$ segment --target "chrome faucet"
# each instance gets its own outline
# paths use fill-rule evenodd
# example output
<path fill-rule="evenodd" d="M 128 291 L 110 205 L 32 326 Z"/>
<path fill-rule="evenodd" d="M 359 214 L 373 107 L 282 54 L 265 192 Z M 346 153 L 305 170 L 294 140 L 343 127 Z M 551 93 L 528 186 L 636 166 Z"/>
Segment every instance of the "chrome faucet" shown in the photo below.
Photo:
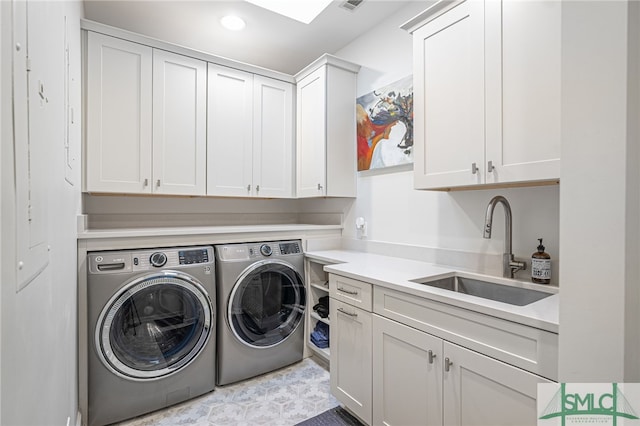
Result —
<path fill-rule="evenodd" d="M 496 196 L 491 199 L 488 205 L 486 213 L 483 238 L 487 239 L 491 238 L 493 214 L 495 206 L 499 203 L 503 204 L 505 215 L 505 231 L 504 242 L 503 265 L 503 277 L 514 278 L 514 273 L 520 270 L 526 270 L 526 262 L 516 261 L 512 252 L 512 214 L 510 206 L 507 200 L 502 196 Z"/>

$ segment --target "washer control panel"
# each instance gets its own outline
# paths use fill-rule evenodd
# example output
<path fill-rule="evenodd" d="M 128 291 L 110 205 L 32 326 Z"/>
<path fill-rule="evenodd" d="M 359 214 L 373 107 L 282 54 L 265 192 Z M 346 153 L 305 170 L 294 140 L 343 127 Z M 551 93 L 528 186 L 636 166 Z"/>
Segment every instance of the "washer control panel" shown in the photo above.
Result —
<path fill-rule="evenodd" d="M 115 273 L 153 270 L 159 268 L 167 268 L 185 266 L 197 264 L 204 264 L 213 263 L 213 248 L 209 246 L 204 247 L 162 248 L 145 250 L 125 251 L 118 251 L 95 253 L 88 253 L 88 264 L 90 273 Z"/>

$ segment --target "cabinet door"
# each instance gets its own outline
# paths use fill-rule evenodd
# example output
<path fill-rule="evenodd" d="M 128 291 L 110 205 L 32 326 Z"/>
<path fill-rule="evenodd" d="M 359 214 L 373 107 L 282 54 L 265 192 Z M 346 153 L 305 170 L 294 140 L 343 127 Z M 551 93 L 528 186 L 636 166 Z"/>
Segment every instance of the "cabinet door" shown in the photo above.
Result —
<path fill-rule="evenodd" d="M 248 73 L 208 63 L 208 97 L 207 164 L 207 195 L 236 196 L 250 196 L 254 193 L 252 172 L 253 92 L 253 75 Z"/>
<path fill-rule="evenodd" d="M 448 342 L 444 342 L 444 356 L 452 362 L 448 371 L 444 371 L 444 425 L 490 425 L 494 426 L 529 425 L 535 426 L 537 422 L 537 412 L 536 403 L 538 383 L 548 383 L 548 380 L 515 367 Z"/>
<path fill-rule="evenodd" d="M 493 183 L 558 179 L 560 175 L 560 124 L 561 8 L 561 3 L 538 0 L 530 1 L 494 1 L 487 1 L 486 22 L 486 115 L 487 125 L 486 148 L 486 161 L 491 161 L 495 168 L 491 173 L 485 164 L 487 183 Z"/>
<path fill-rule="evenodd" d="M 441 425 L 443 420 L 442 405 L 442 380 L 443 364 L 442 349 L 443 341 L 431 335 L 374 314 L 373 323 L 373 425 Z"/>
<path fill-rule="evenodd" d="M 159 50 L 154 50 L 153 77 L 153 193 L 166 194 L 205 195 L 206 173 L 206 62 Z"/>
<path fill-rule="evenodd" d="M 87 111 L 86 130 L 87 134 L 86 153 L 86 191 L 93 192 L 150 193 L 152 139 L 152 48 L 100 34 L 89 32 L 87 54 Z"/>
<path fill-rule="evenodd" d="M 484 5 L 482 1 L 467 0 L 414 32 L 414 138 L 415 142 L 414 161 L 414 183 L 416 188 L 438 188 L 483 183 L 484 142 Z"/>
<path fill-rule="evenodd" d="M 331 298 L 330 305 L 331 328 L 330 333 L 330 358 L 331 372 L 330 376 L 331 392 L 336 398 L 367 424 L 371 424 L 372 410 L 372 314 Z"/>
<path fill-rule="evenodd" d="M 297 83 L 297 183 L 297 194 L 298 198 L 322 196 L 326 195 L 326 71 L 326 67 L 321 67 Z"/>
<path fill-rule="evenodd" d="M 256 195 L 264 197 L 279 197 L 283 198 L 292 197 L 294 173 L 293 164 L 293 89 L 292 84 L 256 75 L 254 79 L 254 108 L 253 118 L 254 122 L 253 141 L 253 180 Z"/>

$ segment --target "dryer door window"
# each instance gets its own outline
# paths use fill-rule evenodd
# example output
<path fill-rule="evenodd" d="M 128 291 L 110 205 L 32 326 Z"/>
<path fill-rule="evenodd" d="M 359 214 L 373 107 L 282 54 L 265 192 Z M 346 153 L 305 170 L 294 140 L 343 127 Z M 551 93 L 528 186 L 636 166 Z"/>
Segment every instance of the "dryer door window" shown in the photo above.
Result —
<path fill-rule="evenodd" d="M 228 323 L 236 338 L 242 343 L 255 348 L 263 348 L 276 346 L 286 340 L 300 325 L 304 317 L 305 303 L 305 293 L 303 280 L 290 263 L 275 260 L 256 262 L 240 276 L 233 289 L 228 306 Z"/>
<path fill-rule="evenodd" d="M 101 359 L 106 366 L 117 374 L 134 379 L 154 379 L 174 373 L 190 363 L 200 352 L 209 339 L 212 321 L 212 306 L 204 288 L 192 277 L 178 272 L 165 271 L 137 279 L 126 285 L 110 300 L 101 313 L 95 334 L 96 348 Z"/>

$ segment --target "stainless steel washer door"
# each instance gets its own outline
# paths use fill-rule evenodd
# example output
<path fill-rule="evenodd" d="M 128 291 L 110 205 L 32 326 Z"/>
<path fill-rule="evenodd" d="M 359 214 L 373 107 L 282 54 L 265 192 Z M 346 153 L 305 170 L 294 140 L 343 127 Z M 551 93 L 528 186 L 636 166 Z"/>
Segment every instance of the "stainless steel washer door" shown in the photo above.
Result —
<path fill-rule="evenodd" d="M 206 291 L 196 279 L 184 273 L 166 270 L 140 277 L 128 283 L 110 299 L 103 309 L 98 319 L 95 332 L 95 344 L 96 350 L 103 364 L 114 373 L 129 379 L 140 380 L 157 379 L 174 373 L 186 366 L 197 356 L 210 338 L 213 308 Z"/>
<path fill-rule="evenodd" d="M 276 346 L 285 341 L 297 328 L 302 323 L 306 303 L 305 298 L 304 282 L 291 264 L 279 260 L 264 260 L 253 264 L 243 271 L 233 288 L 228 303 L 227 322 L 236 338 L 242 343 L 253 348 L 264 348 Z"/>

